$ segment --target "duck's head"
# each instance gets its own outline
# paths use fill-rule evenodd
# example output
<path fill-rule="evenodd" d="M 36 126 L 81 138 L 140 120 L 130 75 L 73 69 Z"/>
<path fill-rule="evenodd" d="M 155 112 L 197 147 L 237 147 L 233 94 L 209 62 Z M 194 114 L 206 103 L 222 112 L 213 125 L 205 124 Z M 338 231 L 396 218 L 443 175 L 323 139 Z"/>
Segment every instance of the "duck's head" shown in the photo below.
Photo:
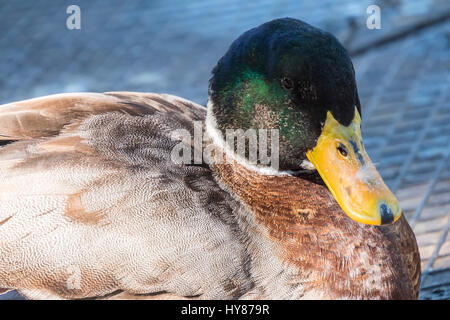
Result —
<path fill-rule="evenodd" d="M 361 110 L 352 62 L 347 52 L 335 37 L 296 19 L 285 18 L 271 21 L 248 31 L 235 40 L 226 54 L 222 57 L 213 71 L 209 93 L 207 127 L 217 139 L 224 140 L 227 129 L 240 129 L 245 130 L 277 129 L 279 133 L 279 173 L 315 168 L 343 210 L 352 219 L 365 224 L 383 225 L 392 223 L 401 217 L 401 211 L 397 200 L 385 184 L 366 153 L 361 136 Z"/>

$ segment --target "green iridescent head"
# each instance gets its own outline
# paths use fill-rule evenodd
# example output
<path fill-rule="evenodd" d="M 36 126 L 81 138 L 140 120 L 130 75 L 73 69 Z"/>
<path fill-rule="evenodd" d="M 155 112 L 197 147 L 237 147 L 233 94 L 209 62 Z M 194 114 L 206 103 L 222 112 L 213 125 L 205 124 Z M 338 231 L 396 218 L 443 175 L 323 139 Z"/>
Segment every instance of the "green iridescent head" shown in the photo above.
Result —
<path fill-rule="evenodd" d="M 280 140 L 279 162 L 280 170 L 299 170 L 308 150 L 316 146 L 329 110 L 340 124 L 348 126 L 354 117 L 355 106 L 360 109 L 352 62 L 347 52 L 334 36 L 295 19 L 285 18 L 271 21 L 246 32 L 233 42 L 228 51 L 220 60 L 212 72 L 213 76 L 210 82 L 209 103 L 218 128 L 225 137 L 225 129 L 278 129 Z"/>

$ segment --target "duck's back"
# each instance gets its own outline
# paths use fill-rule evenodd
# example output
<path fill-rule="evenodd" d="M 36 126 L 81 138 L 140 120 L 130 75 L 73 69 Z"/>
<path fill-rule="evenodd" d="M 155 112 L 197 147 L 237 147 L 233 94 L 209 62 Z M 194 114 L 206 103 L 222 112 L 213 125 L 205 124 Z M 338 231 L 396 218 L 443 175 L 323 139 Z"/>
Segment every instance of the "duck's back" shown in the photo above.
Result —
<path fill-rule="evenodd" d="M 237 210 L 242 210 L 234 199 L 217 184 L 208 166 L 182 165 L 174 163 L 170 154 L 179 141 L 173 138 L 174 131 L 182 129 L 192 134 L 194 121 L 202 121 L 205 116 L 205 109 L 188 101 L 167 95 L 120 92 L 103 94 L 73 94 L 57 95 L 0 106 L 0 139 L 8 143 L 0 148 L 0 290 L 17 289 L 26 296 L 32 298 L 68 298 L 99 297 L 116 294 L 129 296 L 142 294 L 149 298 L 191 297 L 208 298 L 237 298 L 253 286 L 248 273 L 249 257 L 245 238 L 235 214 Z"/>

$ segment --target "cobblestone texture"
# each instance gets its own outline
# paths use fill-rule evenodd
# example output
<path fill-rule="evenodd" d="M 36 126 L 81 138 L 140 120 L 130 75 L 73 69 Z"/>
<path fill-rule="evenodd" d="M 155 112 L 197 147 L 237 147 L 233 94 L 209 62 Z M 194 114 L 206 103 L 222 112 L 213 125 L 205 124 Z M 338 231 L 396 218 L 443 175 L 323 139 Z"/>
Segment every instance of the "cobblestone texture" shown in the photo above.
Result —
<path fill-rule="evenodd" d="M 171 93 L 204 104 L 207 97 L 207 86 L 212 68 L 234 38 L 246 30 L 274 18 L 288 16 L 301 19 L 335 34 L 348 48 L 424 18 L 433 13 L 450 9 L 450 2 L 445 0 L 425 0 L 409 1 L 393 0 L 375 1 L 382 9 L 382 30 L 368 30 L 365 26 L 367 6 L 374 1 L 356 0 L 282 1 L 265 0 L 255 1 L 221 0 L 209 1 L 91 1 L 24 1 L 0 0 L 0 104 L 55 93 L 81 91 L 138 91 Z M 406 216 L 413 227 L 419 244 L 424 272 L 420 297 L 424 299 L 450 299 L 450 166 L 449 151 L 450 129 L 450 21 L 384 46 L 354 58 L 363 113 L 363 132 L 366 148 L 388 184 L 398 195 Z M 67 30 L 66 25 L 66 7 L 75 3 L 81 7 L 81 30 Z M 17 298 L 17 293 L 10 293 L 0 298 Z"/>

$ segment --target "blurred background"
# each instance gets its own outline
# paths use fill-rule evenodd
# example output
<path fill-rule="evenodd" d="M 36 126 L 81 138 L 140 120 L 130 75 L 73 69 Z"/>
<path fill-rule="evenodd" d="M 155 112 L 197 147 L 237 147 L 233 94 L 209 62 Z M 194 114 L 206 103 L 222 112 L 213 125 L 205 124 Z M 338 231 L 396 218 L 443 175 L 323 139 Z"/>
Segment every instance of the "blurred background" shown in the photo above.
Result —
<path fill-rule="evenodd" d="M 185 1 L 163 0 L 56 1 L 48 0 L 0 0 L 0 104 L 54 93 L 84 91 L 137 91 L 167 93 L 178 95 L 204 105 L 207 99 L 208 82 L 211 70 L 235 38 L 248 29 L 275 18 L 288 17 L 297 18 L 333 33 L 344 45 L 353 57 L 362 107 L 364 141 L 369 154 L 387 183 L 399 197 L 405 214 L 416 234 L 420 248 L 423 272 L 420 299 L 450 299 L 450 162 L 449 156 L 450 122 L 450 0 L 310 0 L 264 0 L 254 1 L 232 0 L 193 0 Z M 81 30 L 70 30 L 66 27 L 67 7 L 74 4 L 81 8 Z M 368 5 L 378 5 L 381 10 L 381 29 L 368 29 L 366 25 Z M 0 299 L 19 297 L 15 292 L 2 295 Z"/>

